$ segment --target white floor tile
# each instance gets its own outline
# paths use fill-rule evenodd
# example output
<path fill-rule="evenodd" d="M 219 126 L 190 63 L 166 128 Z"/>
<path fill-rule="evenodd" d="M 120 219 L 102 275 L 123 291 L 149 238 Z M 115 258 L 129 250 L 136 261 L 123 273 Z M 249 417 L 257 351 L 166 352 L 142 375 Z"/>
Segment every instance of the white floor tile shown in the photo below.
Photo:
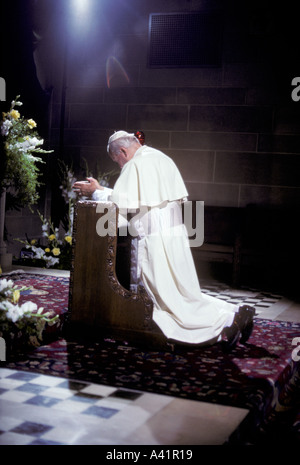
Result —
<path fill-rule="evenodd" d="M 26 445 L 32 442 L 33 441 L 33 437 L 22 434 L 18 434 L 13 432 L 7 432 L 0 435 L 0 444 L 5 445 Z"/>

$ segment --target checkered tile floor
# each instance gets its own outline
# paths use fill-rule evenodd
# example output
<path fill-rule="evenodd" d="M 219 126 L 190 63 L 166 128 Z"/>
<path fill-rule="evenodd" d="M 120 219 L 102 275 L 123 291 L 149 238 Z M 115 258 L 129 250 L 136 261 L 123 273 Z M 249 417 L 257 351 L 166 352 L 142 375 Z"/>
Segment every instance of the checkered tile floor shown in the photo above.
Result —
<path fill-rule="evenodd" d="M 75 381 L 70 381 L 62 378 L 22 372 L 1 368 L 0 373 L 0 444 L 31 445 L 39 445 L 86 444 L 90 442 L 94 444 L 107 444 L 106 438 L 109 433 L 112 437 L 117 422 L 121 430 L 126 418 L 132 428 L 137 428 L 139 419 L 128 421 L 128 412 L 123 413 L 130 408 L 131 414 L 135 403 L 147 394 L 140 392 Z"/>
<path fill-rule="evenodd" d="M 171 397 L 117 388 L 57 377 L 17 371 L 0 367 L 0 445 L 97 445 L 134 444 L 139 430 L 148 437 L 150 429 L 147 422 L 152 421 L 156 414 L 173 405 Z M 222 283 L 211 281 L 201 281 L 202 292 L 238 305 L 245 304 L 255 306 L 258 318 L 276 318 L 292 304 L 282 296 L 254 289 L 233 289 Z M 190 438 L 191 430 L 187 422 L 186 438 Z M 180 424 L 187 419 L 177 418 Z M 233 426 L 237 427 L 233 415 Z M 187 407 L 180 406 L 181 412 Z M 128 437 L 131 437 L 131 442 L 126 442 Z M 176 440 L 177 445 L 179 438 L 175 434 Z M 213 430 L 218 429 L 214 423 Z M 203 405 L 198 402 L 196 407 Z M 139 442 L 145 445 L 149 442 Z M 179 407 L 175 407 L 177 414 Z M 180 435 L 184 434 L 180 428 Z"/>
<path fill-rule="evenodd" d="M 203 293 L 213 296 L 221 300 L 224 300 L 230 303 L 239 305 L 246 304 L 256 307 L 256 314 L 259 315 L 261 311 L 270 307 L 275 304 L 282 303 L 284 299 L 282 296 L 272 293 L 249 288 L 239 289 L 230 288 L 225 284 L 218 282 L 209 281 L 209 282 L 202 281 L 201 285 L 201 289 Z"/>
<path fill-rule="evenodd" d="M 100 445 L 108 447 L 100 450 L 114 451 L 113 446 L 133 446 L 159 445 L 159 453 L 161 445 L 174 446 L 176 450 L 183 445 L 210 444 L 220 445 L 225 443 L 232 433 L 248 414 L 248 410 L 239 408 L 184 399 L 179 399 L 168 396 L 64 379 L 60 377 L 35 374 L 0 367 L 0 445 Z"/>

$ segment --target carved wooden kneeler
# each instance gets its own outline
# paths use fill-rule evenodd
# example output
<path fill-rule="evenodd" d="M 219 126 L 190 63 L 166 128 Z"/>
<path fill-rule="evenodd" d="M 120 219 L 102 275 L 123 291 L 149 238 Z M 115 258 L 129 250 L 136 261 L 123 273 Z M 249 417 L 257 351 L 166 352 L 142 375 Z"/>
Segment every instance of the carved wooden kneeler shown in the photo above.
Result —
<path fill-rule="evenodd" d="M 134 345 L 145 345 L 156 348 L 170 348 L 164 335 L 152 319 L 153 302 L 144 289 L 140 286 L 137 293 L 133 292 L 121 285 L 116 274 L 117 246 L 117 232 L 118 207 L 111 202 L 78 201 L 75 210 L 73 232 L 73 254 L 70 281 L 69 306 L 67 324 L 67 334 L 75 334 L 90 337 L 105 336 L 124 340 Z"/>

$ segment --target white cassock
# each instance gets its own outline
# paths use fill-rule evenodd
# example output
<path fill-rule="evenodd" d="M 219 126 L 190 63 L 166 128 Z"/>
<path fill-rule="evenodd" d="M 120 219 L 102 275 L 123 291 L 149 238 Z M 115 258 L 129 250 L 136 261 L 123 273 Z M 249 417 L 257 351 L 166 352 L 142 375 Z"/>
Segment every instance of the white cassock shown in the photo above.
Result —
<path fill-rule="evenodd" d="M 235 312 L 239 310 L 237 306 L 204 294 L 201 291 L 191 252 L 186 228 L 182 221 L 182 202 L 186 200 L 188 194 L 180 173 L 172 159 L 161 152 L 148 146 L 141 146 L 130 161 L 125 164 L 113 189 L 97 190 L 93 195 L 93 199 L 102 201 L 109 200 L 117 204 L 120 211 L 120 219 L 122 219 L 122 208 L 126 218 L 126 211 L 139 209 L 140 213 L 131 220 L 130 229 L 137 237 L 137 250 L 136 267 L 132 266 L 136 275 L 134 281 L 142 283 L 153 300 L 153 319 L 167 338 L 191 344 L 197 344 L 217 341 L 224 328 L 232 324 Z"/>

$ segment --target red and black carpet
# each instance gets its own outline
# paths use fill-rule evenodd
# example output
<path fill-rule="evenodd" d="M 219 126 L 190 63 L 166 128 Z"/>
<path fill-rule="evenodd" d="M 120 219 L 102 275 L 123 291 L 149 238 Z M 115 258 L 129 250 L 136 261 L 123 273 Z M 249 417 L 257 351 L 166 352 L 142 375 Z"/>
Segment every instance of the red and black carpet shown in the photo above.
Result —
<path fill-rule="evenodd" d="M 257 318 L 254 330 L 247 344 L 238 346 L 231 354 L 224 354 L 220 345 L 201 348 L 178 349 L 174 352 L 150 351 L 129 345 L 126 341 L 114 341 L 108 337 L 93 341 L 65 340 L 61 334 L 51 334 L 52 342 L 24 354 L 12 354 L 9 360 L 0 364 L 8 368 L 34 372 L 136 390 L 140 390 L 244 408 L 248 408 L 250 412 L 243 427 L 247 429 L 247 433 L 277 427 L 278 418 L 287 422 L 295 435 L 300 438 L 299 394 L 300 382 L 300 363 L 293 354 L 295 347 L 292 342 L 300 335 L 300 324 L 280 321 Z M 20 299 L 33 301 L 47 310 L 51 309 L 63 317 L 68 307 L 69 278 L 24 273 L 9 275 L 17 284 L 31 286 L 31 290 L 25 292 Z M 272 305 L 274 298 L 258 292 L 257 305 Z"/>

